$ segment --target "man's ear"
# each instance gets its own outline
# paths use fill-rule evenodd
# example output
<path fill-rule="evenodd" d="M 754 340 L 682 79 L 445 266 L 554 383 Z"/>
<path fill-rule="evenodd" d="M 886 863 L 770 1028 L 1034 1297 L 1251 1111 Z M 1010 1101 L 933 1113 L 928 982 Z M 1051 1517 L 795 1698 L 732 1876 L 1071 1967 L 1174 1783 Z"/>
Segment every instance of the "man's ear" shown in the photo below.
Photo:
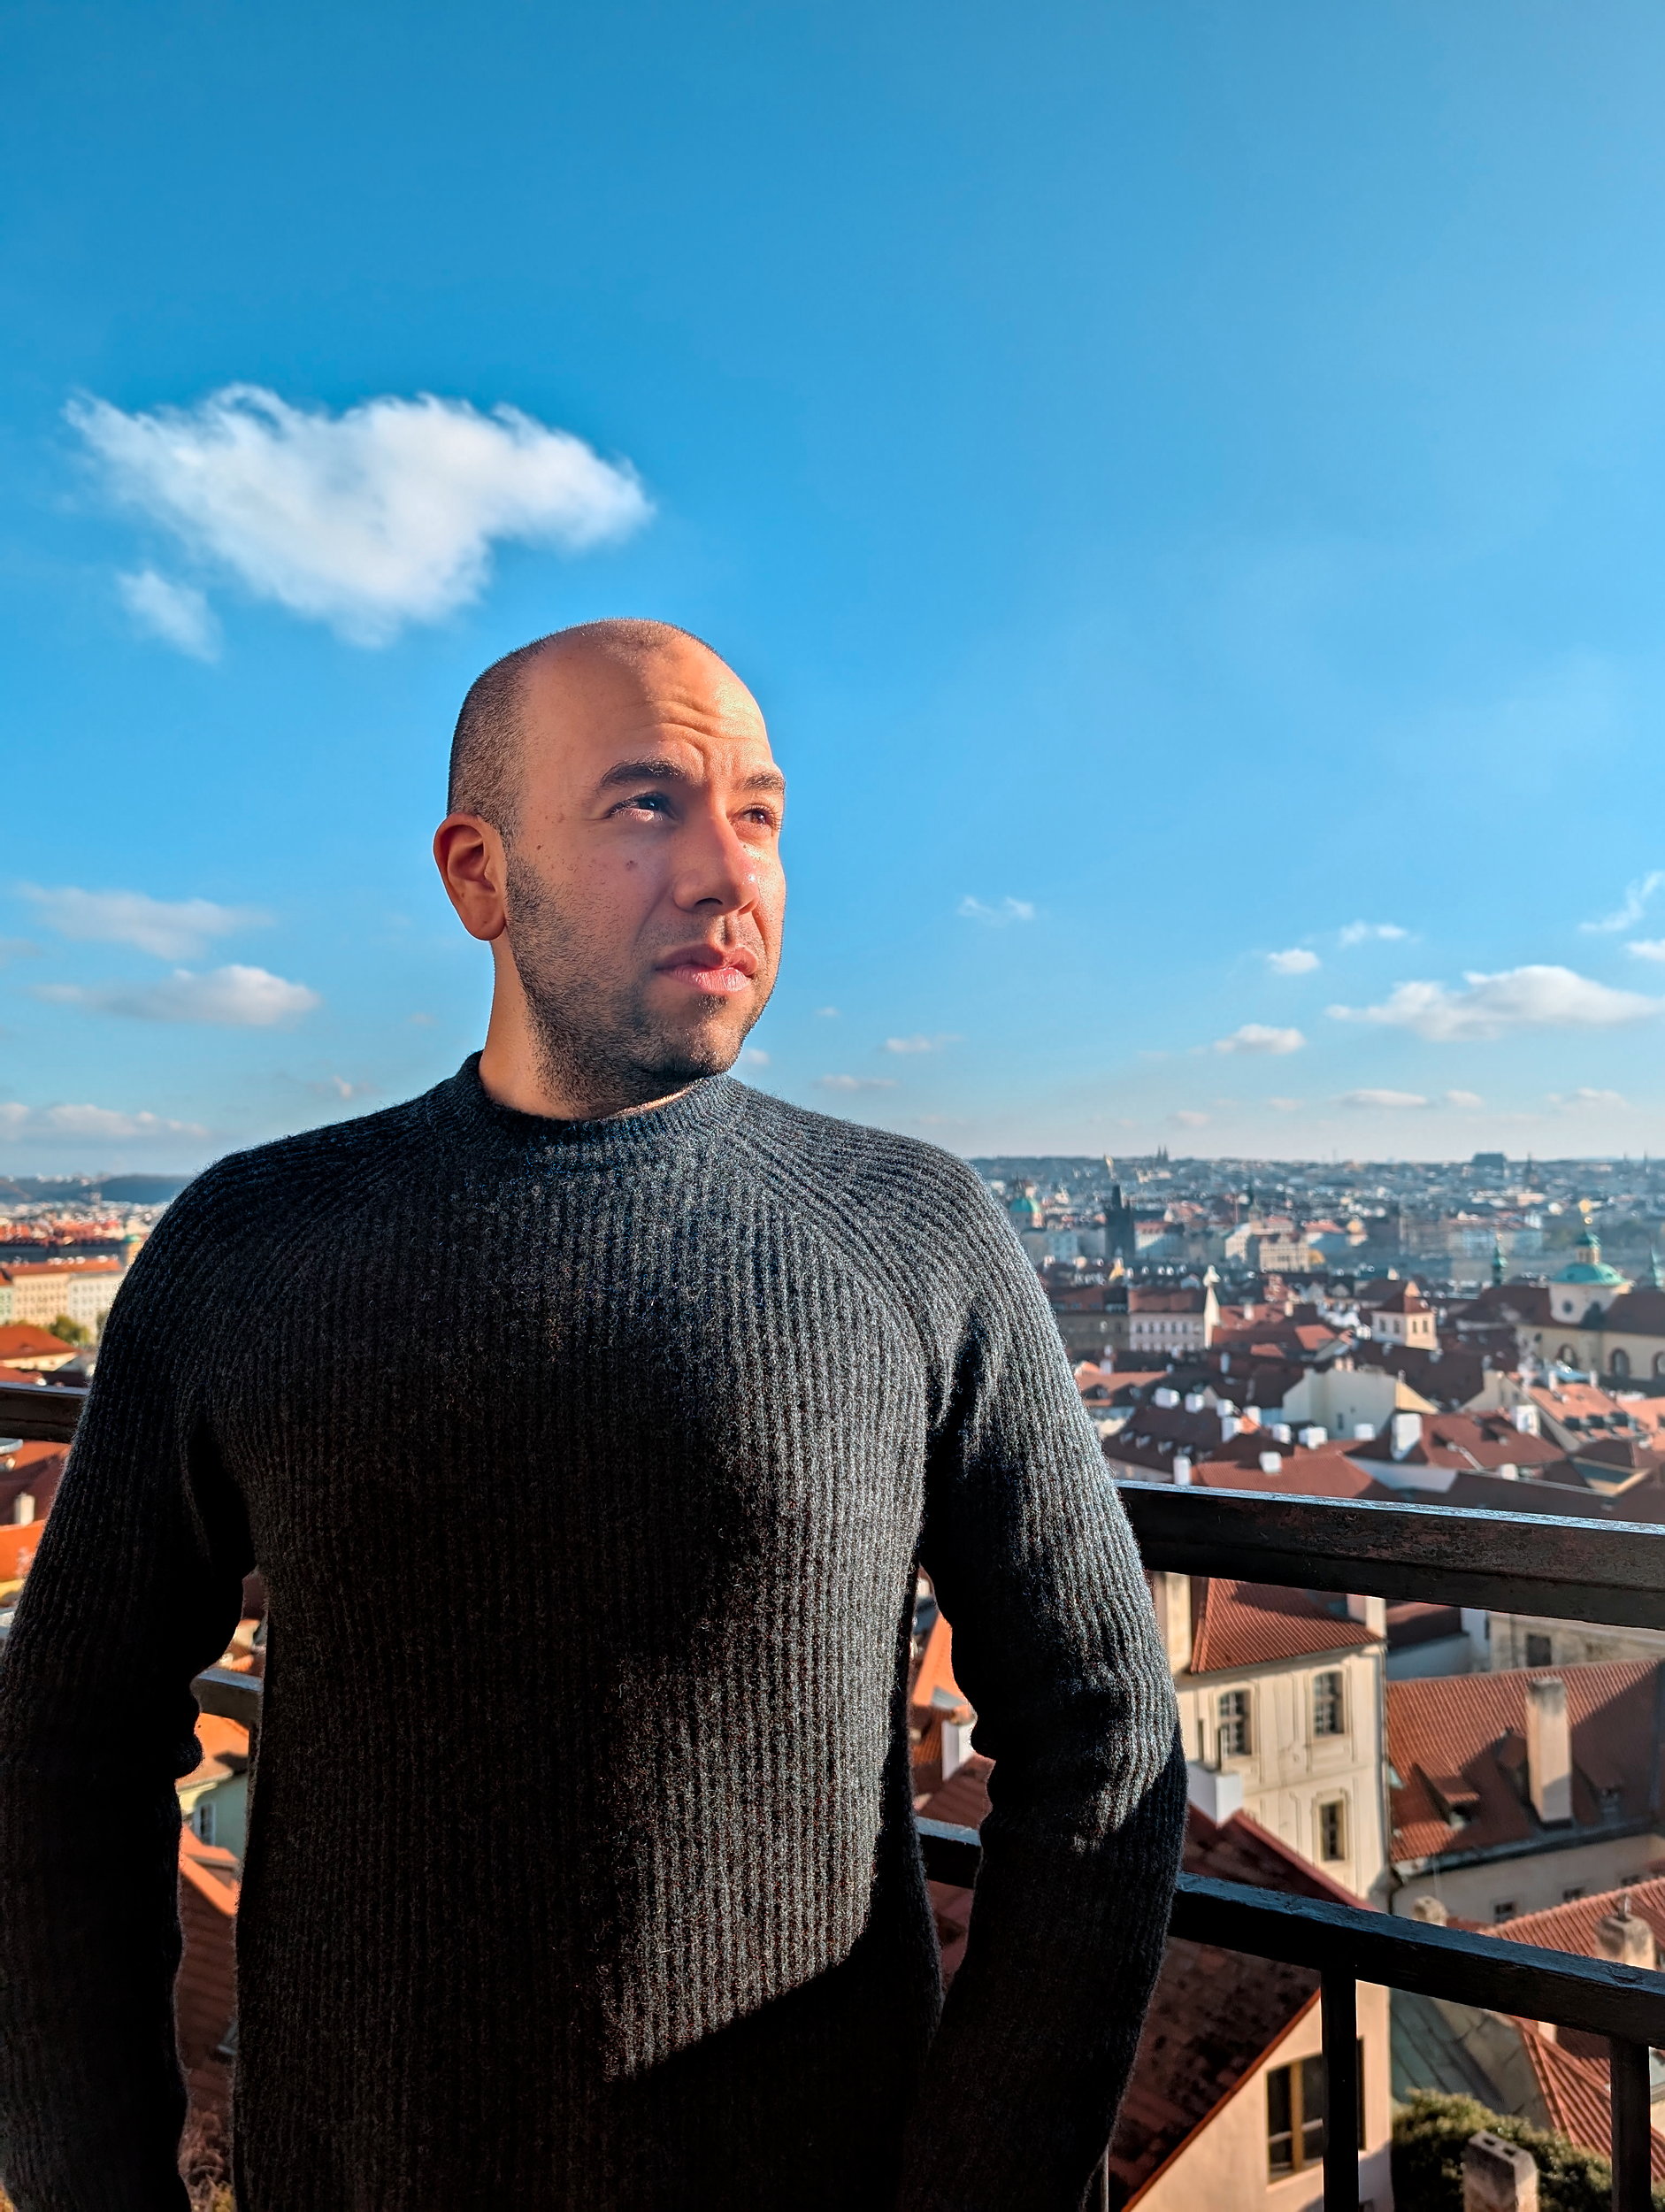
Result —
<path fill-rule="evenodd" d="M 464 928 L 476 939 L 489 942 L 502 934 L 506 926 L 506 855 L 500 832 L 480 815 L 458 811 L 447 816 L 435 833 L 433 851 L 446 892 Z"/>

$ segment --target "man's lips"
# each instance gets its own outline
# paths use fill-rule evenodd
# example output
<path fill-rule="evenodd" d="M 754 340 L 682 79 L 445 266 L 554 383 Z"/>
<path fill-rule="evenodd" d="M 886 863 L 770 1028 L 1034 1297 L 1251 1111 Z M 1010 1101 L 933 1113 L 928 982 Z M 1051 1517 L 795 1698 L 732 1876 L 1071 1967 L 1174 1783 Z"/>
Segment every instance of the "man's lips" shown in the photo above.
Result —
<path fill-rule="evenodd" d="M 680 949 L 658 964 L 658 972 L 698 994 L 713 998 L 736 995 L 747 989 L 755 978 L 760 964 L 757 956 L 746 948 L 722 948 L 702 946 Z"/>

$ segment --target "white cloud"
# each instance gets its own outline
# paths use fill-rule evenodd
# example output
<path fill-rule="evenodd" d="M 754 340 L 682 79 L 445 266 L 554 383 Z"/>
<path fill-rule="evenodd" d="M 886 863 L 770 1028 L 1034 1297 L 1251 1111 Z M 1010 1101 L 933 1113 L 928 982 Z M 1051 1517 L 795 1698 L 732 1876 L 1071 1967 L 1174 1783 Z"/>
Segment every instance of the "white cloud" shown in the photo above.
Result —
<path fill-rule="evenodd" d="M 1434 982 L 1413 980 L 1397 985 L 1383 1004 L 1359 1009 L 1334 1005 L 1327 1010 L 1331 1018 L 1406 1028 L 1428 1040 L 1443 1042 L 1494 1039 L 1513 1031 L 1539 1028 L 1606 1028 L 1655 1016 L 1665 1002 L 1605 986 L 1561 966 L 1533 964 L 1495 974 L 1469 972 L 1462 989 Z"/>
<path fill-rule="evenodd" d="M 1580 1087 L 1569 1094 L 1551 1094 L 1547 1097 L 1552 1105 L 1563 1110 L 1574 1110 L 1591 1107 L 1611 1108 L 1628 1108 L 1629 1101 L 1615 1090 L 1585 1087 Z"/>
<path fill-rule="evenodd" d="M 959 903 L 956 912 L 961 918 L 973 919 L 988 926 L 1003 927 L 1014 923 L 1032 922 L 1036 917 L 1037 910 L 1034 903 L 1008 895 L 993 906 L 968 894 Z"/>
<path fill-rule="evenodd" d="M 192 657 L 210 663 L 218 658 L 220 643 L 219 626 L 203 593 L 195 587 L 173 581 L 148 566 L 140 572 L 118 574 L 117 585 L 124 604 L 138 626 Z"/>
<path fill-rule="evenodd" d="M 1170 1118 L 1175 1125 L 1186 1129 L 1199 1129 L 1208 1125 L 1209 1117 L 1207 1113 L 1193 1110 L 1181 1110 L 1175 1112 Z"/>
<path fill-rule="evenodd" d="M 1214 1051 L 1224 1054 L 1246 1053 L 1280 1056 L 1290 1054 L 1303 1048 L 1307 1041 L 1300 1029 L 1274 1027 L 1255 1023 L 1246 1023 L 1229 1036 L 1215 1041 Z"/>
<path fill-rule="evenodd" d="M 408 622 L 434 622 L 477 597 L 487 579 L 494 541 L 525 541 L 576 550 L 630 534 L 651 511 L 633 471 L 605 461 L 580 439 L 503 404 L 486 416 L 466 403 L 429 396 L 374 397 L 336 415 L 295 407 L 262 387 L 230 384 L 192 406 L 129 414 L 97 397 L 72 402 L 67 418 L 88 442 L 112 492 L 172 533 L 194 557 L 233 575 L 255 595 L 329 625 L 355 644 L 384 645 Z"/>
<path fill-rule="evenodd" d="M 1635 926 L 1655 894 L 1665 882 L 1665 871 L 1653 871 L 1628 886 L 1622 903 L 1613 913 L 1602 918 L 1579 925 L 1585 933 L 1618 933 Z"/>
<path fill-rule="evenodd" d="M 1633 956 L 1654 962 L 1665 962 L 1665 939 L 1633 941 L 1625 948 Z"/>
<path fill-rule="evenodd" d="M 1361 920 L 1343 927 L 1339 933 L 1339 941 L 1344 947 L 1352 947 L 1368 941 L 1402 941 L 1410 934 L 1405 928 L 1391 923 L 1373 924 Z"/>
<path fill-rule="evenodd" d="M 760 1048 L 747 1046 L 739 1056 L 741 1064 L 757 1067 L 765 1067 L 770 1064 L 771 1056 L 767 1051 Z"/>
<path fill-rule="evenodd" d="M 227 907 L 201 898 L 173 902 L 157 900 L 142 893 L 118 890 L 94 892 L 71 887 L 47 888 L 26 883 L 18 887 L 19 893 L 34 905 L 46 925 L 62 935 L 75 941 L 126 943 L 163 959 L 183 960 L 201 956 L 213 939 L 270 923 L 271 916 L 258 910 Z"/>
<path fill-rule="evenodd" d="M 894 1079 L 840 1073 L 824 1075 L 816 1079 L 820 1087 L 833 1091 L 851 1093 L 897 1087 Z"/>
<path fill-rule="evenodd" d="M 52 1136 L 128 1141 L 157 1137 L 205 1137 L 210 1133 L 202 1125 L 163 1118 L 147 1111 L 127 1113 L 90 1104 L 62 1104 L 42 1109 L 30 1109 L 15 1102 L 0 1103 L 0 1135 L 16 1140 Z"/>
<path fill-rule="evenodd" d="M 1481 1096 L 1469 1091 L 1460 1089 L 1450 1089 L 1443 1094 L 1444 1103 L 1452 1108 L 1462 1110 L 1481 1109 L 1485 1102 Z"/>
<path fill-rule="evenodd" d="M 367 1081 L 358 1082 L 350 1080 L 337 1074 L 320 1080 L 309 1082 L 306 1087 L 316 1094 L 348 1102 L 355 1099 L 380 1094 L 378 1087 Z"/>
<path fill-rule="evenodd" d="M 934 1034 L 917 1034 L 906 1037 L 894 1037 L 886 1040 L 884 1048 L 892 1054 L 907 1055 L 932 1053 L 962 1041 L 956 1033 L 940 1033 Z"/>
<path fill-rule="evenodd" d="M 1361 1088 L 1346 1093 L 1338 1099 L 1337 1103 L 1346 1107 L 1370 1109 L 1402 1110 L 1419 1109 L 1428 1106 L 1429 1101 L 1422 1095 L 1393 1089 L 1380 1088 Z"/>
<path fill-rule="evenodd" d="M 1266 964 L 1270 971 L 1278 975 L 1295 975 L 1311 972 L 1322 965 L 1318 955 L 1308 949 L 1298 947 L 1266 955 Z"/>
<path fill-rule="evenodd" d="M 1281 1112 L 1293 1112 L 1301 1110 L 1305 1102 L 1300 1099 L 1282 1096 L 1272 1096 L 1266 1101 L 1267 1104 L 1276 1110 Z"/>
<path fill-rule="evenodd" d="M 817 1018 L 840 1018 L 840 1010 L 833 1006 L 822 1006 L 815 1010 Z"/>
<path fill-rule="evenodd" d="M 165 1023 L 187 1023 L 235 1027 L 285 1026 L 323 1003 L 319 995 L 303 984 L 290 981 L 256 967 L 234 964 L 201 973 L 178 968 L 171 977 L 154 984 L 119 983 L 99 986 L 56 985 L 37 987 L 35 995 L 49 1002 L 81 1006 L 88 1010 Z"/>
<path fill-rule="evenodd" d="M 41 948 L 31 941 L 26 939 L 0 938 L 0 968 L 17 959 L 40 956 Z"/>

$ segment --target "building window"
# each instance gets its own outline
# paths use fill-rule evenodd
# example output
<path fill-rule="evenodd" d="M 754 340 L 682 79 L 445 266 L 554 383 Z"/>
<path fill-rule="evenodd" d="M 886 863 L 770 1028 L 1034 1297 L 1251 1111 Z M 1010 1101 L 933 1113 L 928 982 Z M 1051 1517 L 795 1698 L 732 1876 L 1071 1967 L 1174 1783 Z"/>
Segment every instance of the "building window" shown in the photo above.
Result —
<path fill-rule="evenodd" d="M 211 1794 L 199 1800 L 191 1816 L 191 1828 L 201 1842 L 211 1845 L 215 1840 L 215 1807 Z"/>
<path fill-rule="evenodd" d="M 1631 1373 L 1631 1363 L 1626 1352 L 1621 1348 L 1615 1348 L 1611 1355 L 1610 1372 L 1616 1380 L 1629 1379 Z"/>
<path fill-rule="evenodd" d="M 1340 1671 L 1326 1671 L 1315 1676 L 1313 1689 L 1313 1732 L 1316 1737 L 1332 1737 L 1345 1734 L 1344 1676 Z"/>
<path fill-rule="evenodd" d="M 1506 1922 L 1516 1916 L 1517 1907 L 1515 1900 L 1494 1901 L 1492 1909 L 1493 1923 Z"/>
<path fill-rule="evenodd" d="M 1252 1747 L 1249 1693 L 1246 1688 L 1221 1693 L 1218 1699 L 1219 1753 L 1222 1757 L 1247 1756 Z"/>
<path fill-rule="evenodd" d="M 1563 1889 L 1561 1899 L 1563 1903 L 1576 1901 L 1583 1898 L 1586 1893 L 1583 1885 Z"/>
<path fill-rule="evenodd" d="M 1343 1861 L 1347 1857 L 1346 1801 L 1337 1799 L 1320 1803 L 1316 1809 L 1319 1859 L 1327 1862 Z"/>
<path fill-rule="evenodd" d="M 1266 2077 L 1268 2170 L 1272 2179 L 1321 2164 L 1325 2143 L 1325 2077 L 1322 2057 L 1314 2056 L 1270 2070 Z M 1357 2046 L 1359 2094 L 1356 2132 L 1359 2149 L 1364 2148 L 1363 2041 Z"/>
<path fill-rule="evenodd" d="M 1525 1639 L 1525 1663 L 1528 1668 L 1547 1667 L 1553 1663 L 1553 1647 L 1551 1636 L 1541 1633 L 1528 1633 Z"/>

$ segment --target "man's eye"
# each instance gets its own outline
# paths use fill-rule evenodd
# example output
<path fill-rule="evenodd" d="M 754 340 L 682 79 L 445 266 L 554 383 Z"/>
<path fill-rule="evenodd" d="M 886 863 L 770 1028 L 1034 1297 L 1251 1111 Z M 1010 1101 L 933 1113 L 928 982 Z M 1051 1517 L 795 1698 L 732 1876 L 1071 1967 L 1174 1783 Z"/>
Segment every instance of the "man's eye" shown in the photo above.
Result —
<path fill-rule="evenodd" d="M 635 795 L 622 803 L 615 811 L 635 810 L 663 813 L 668 811 L 667 803 L 663 795 L 656 793 L 646 793 Z"/>

